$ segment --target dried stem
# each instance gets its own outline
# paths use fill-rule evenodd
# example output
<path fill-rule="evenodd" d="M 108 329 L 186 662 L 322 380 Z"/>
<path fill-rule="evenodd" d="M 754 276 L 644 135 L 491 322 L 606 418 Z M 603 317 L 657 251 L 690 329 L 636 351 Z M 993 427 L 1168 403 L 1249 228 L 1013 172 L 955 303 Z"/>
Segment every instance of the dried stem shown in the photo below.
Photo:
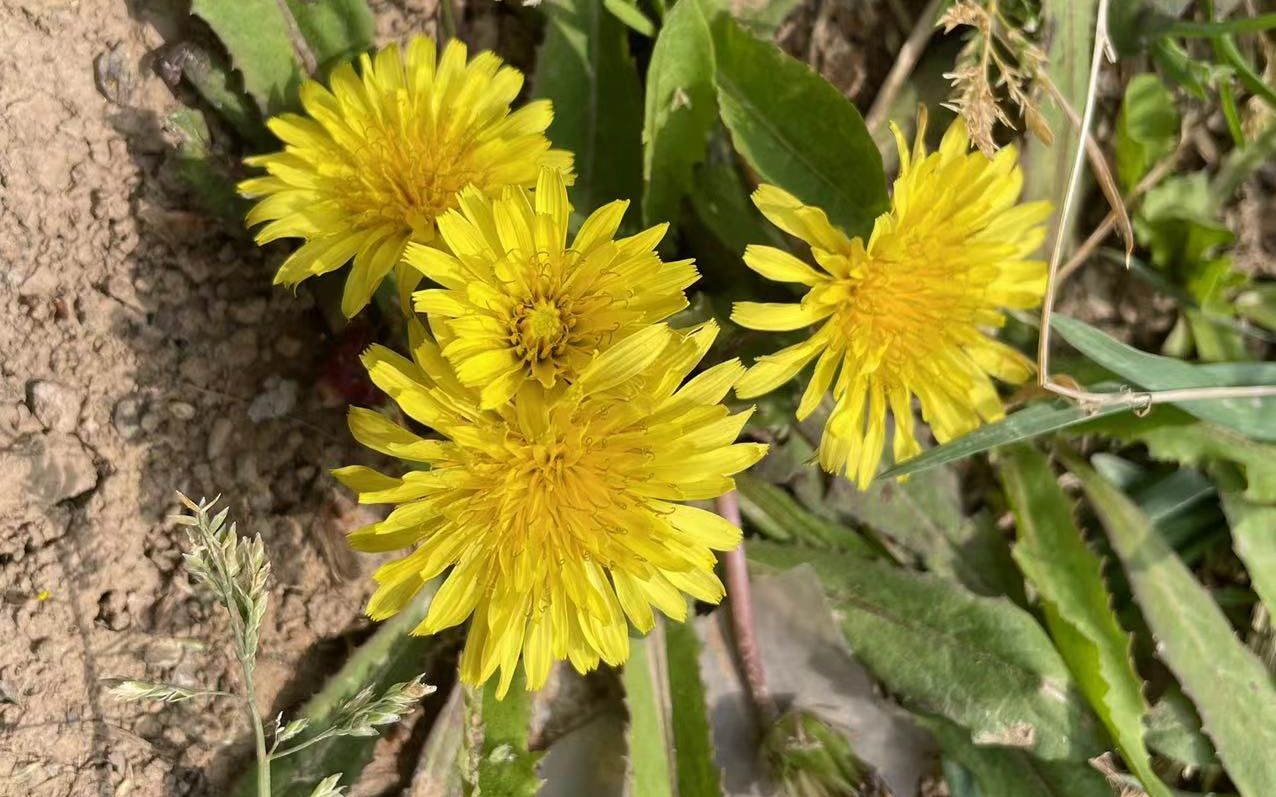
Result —
<path fill-rule="evenodd" d="M 1062 223 L 1058 229 L 1050 257 L 1046 289 L 1042 307 L 1037 358 L 1038 384 L 1048 391 L 1094 408 L 1117 406 L 1145 409 L 1155 404 L 1211 399 L 1240 398 L 1258 398 L 1276 396 L 1276 386 L 1239 386 L 1177 389 L 1135 392 L 1097 393 L 1061 384 L 1051 379 L 1050 364 L 1051 320 L 1059 282 L 1060 263 L 1066 239 Z M 1079 127 L 1080 140 L 1077 147 L 1060 211 L 1060 218 L 1065 219 L 1069 217 L 1077 196 L 1081 172 L 1090 143 L 1089 132 L 1093 117 L 1097 90 L 1097 80 L 1104 54 L 1110 44 L 1107 29 L 1108 0 L 1099 0 L 1096 15 L 1095 33 L 1087 96 Z"/>
<path fill-rule="evenodd" d="M 742 543 L 722 556 L 726 579 L 726 588 L 735 646 L 743 672 L 748 695 L 763 724 L 768 725 L 778 717 L 778 710 L 767 686 L 764 667 L 753 621 L 751 594 L 744 544 Z M 716 507 L 719 514 L 738 528 L 742 525 L 737 493 L 733 490 L 716 499 Z"/>
<path fill-rule="evenodd" d="M 886 121 L 896 97 L 913 71 L 934 31 L 939 11 L 945 0 L 930 0 L 919 16 L 911 33 L 900 49 L 895 62 L 879 90 L 865 119 L 866 125 L 870 133 L 874 133 Z"/>

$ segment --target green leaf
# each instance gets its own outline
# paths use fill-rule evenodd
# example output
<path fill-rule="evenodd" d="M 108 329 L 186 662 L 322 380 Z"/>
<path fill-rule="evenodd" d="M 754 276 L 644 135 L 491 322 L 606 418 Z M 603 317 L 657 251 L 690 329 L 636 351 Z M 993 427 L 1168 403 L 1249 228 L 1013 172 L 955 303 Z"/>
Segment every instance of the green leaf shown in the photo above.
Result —
<path fill-rule="evenodd" d="M 1151 709 L 1147 724 L 1146 739 L 1148 746 L 1159 753 L 1185 765 L 1201 768 L 1218 766 L 1217 756 L 1210 741 L 1203 735 L 1200 718 L 1191 702 L 1176 685 L 1172 685 Z"/>
<path fill-rule="evenodd" d="M 929 570 L 958 582 L 977 593 L 989 596 L 1005 595 L 1019 603 L 1025 602 L 1021 579 L 1011 559 L 1005 538 L 991 525 L 964 516 L 957 473 L 949 468 L 934 468 L 904 481 L 878 480 L 865 491 L 855 490 L 842 480 L 834 484 L 837 509 L 848 514 L 858 522 L 886 535 L 924 563 Z"/>
<path fill-rule="evenodd" d="M 477 764 L 477 792 L 485 797 L 534 797 L 542 784 L 535 767 L 542 754 L 529 752 L 528 745 L 531 724 L 532 694 L 526 690 L 521 667 L 516 673 L 504 699 L 496 699 L 497 679 L 491 679 L 479 690 L 470 689 L 467 693 L 467 707 L 470 723 L 480 718 L 482 727 L 482 742 Z"/>
<path fill-rule="evenodd" d="M 714 22 L 719 109 L 736 148 L 762 180 L 780 186 L 808 204 L 824 209 L 832 222 L 848 234 L 867 237 L 875 218 L 889 207 L 880 155 L 855 106 L 808 66 L 789 57 L 773 45 L 755 37 L 724 14 Z"/>
<path fill-rule="evenodd" d="M 782 23 L 794 9 L 800 5 L 800 0 L 747 0 L 743 3 L 738 0 L 711 0 L 720 10 L 732 14 L 738 23 L 761 39 L 772 39 Z"/>
<path fill-rule="evenodd" d="M 1167 37 L 1154 41 L 1150 48 L 1150 53 L 1162 74 L 1196 98 L 1203 101 L 1208 100 L 1212 88 L 1225 73 L 1226 69 L 1208 60 L 1199 60 L 1194 58 L 1174 39 Z M 1132 3 L 1140 0 L 1127 0 Z"/>
<path fill-rule="evenodd" d="M 1195 704 L 1232 781 L 1243 797 L 1262 797 L 1276 781 L 1276 719 L 1276 689 L 1264 665 L 1236 637 L 1221 609 L 1162 539 L 1142 512 L 1123 494 L 1081 461 L 1070 458 L 1067 465 L 1079 478 L 1093 508 L 1107 530 L 1112 547 L 1122 563 L 1137 602 L 1154 637 L 1158 640 L 1157 652 Z"/>
<path fill-rule="evenodd" d="M 372 48 L 375 42 L 375 22 L 366 0 L 288 0 L 288 5 L 303 37 L 313 52 L 321 70 L 337 62 L 346 61 Z"/>
<path fill-rule="evenodd" d="M 630 657 L 623 669 L 622 676 L 629 719 L 627 731 L 628 759 L 626 778 L 626 794 L 636 797 L 672 797 L 671 754 L 673 743 L 665 714 L 666 688 L 663 673 L 668 669 L 660 659 L 664 658 L 658 632 L 650 636 L 630 639 Z"/>
<path fill-rule="evenodd" d="M 1202 366 L 1139 351 L 1078 320 L 1056 315 L 1052 322 L 1053 328 L 1082 354 L 1124 378 L 1147 390 L 1255 385 L 1276 385 L 1276 363 L 1231 363 Z M 1235 429 L 1254 439 L 1276 442 L 1276 398 L 1211 399 L 1176 402 L 1177 406 L 1200 418 Z"/>
<path fill-rule="evenodd" d="M 329 726 L 337 709 L 364 688 L 371 687 L 374 693 L 381 694 L 389 685 L 406 681 L 427 670 L 440 648 L 440 637 L 413 636 L 409 633 L 424 617 L 437 586 L 437 582 L 428 582 L 404 610 L 379 625 L 375 633 L 355 651 L 337 673 L 291 719 L 307 718 L 309 733 L 318 732 Z M 373 750 L 380 737 L 345 736 L 321 741 L 271 764 L 274 797 L 302 797 L 325 776 L 340 773 L 344 783 L 352 784 L 373 758 Z M 232 792 L 239 797 L 256 797 L 255 767 L 249 767 Z"/>
<path fill-rule="evenodd" d="M 1112 791 L 1105 778 L 1091 766 L 1085 763 L 1044 761 L 1018 749 L 974 745 L 970 733 L 960 726 L 938 717 L 930 717 L 920 720 L 932 733 L 945 756 L 959 763 L 973 779 L 978 789 L 966 793 L 980 797 L 1111 797 Z"/>
<path fill-rule="evenodd" d="M 1219 218 L 1219 200 L 1211 190 L 1207 175 L 1203 172 L 1168 177 L 1148 191 L 1132 219 L 1138 243 L 1148 248 L 1151 263 L 1169 274 L 1172 280 L 1184 286 L 1195 299 L 1203 304 L 1216 300 L 1227 289 L 1243 283 L 1243 278 L 1232 269 L 1231 259 L 1219 251 L 1234 242 L 1236 236 Z"/>
<path fill-rule="evenodd" d="M 534 78 L 533 90 L 536 97 L 553 101 L 554 119 L 547 133 L 556 146 L 574 152 L 576 180 L 572 198 L 577 211 L 587 214 L 605 203 L 618 199 L 639 200 L 642 192 L 642 101 L 637 70 L 630 54 L 625 26 L 595 0 L 546 0 L 547 27 Z"/>
<path fill-rule="evenodd" d="M 641 35 L 649 38 L 655 35 L 655 26 L 637 6 L 634 0 L 603 0 L 604 7 L 614 16 L 628 27 Z"/>
<path fill-rule="evenodd" d="M 192 12 L 206 21 L 229 52 L 233 67 L 242 74 L 245 89 L 264 113 L 275 113 L 293 104 L 302 78 L 302 71 L 276 0 L 191 0 Z"/>
<path fill-rule="evenodd" d="M 1153 771 L 1144 739 L 1143 720 L 1149 710 L 1143 696 L 1143 683 L 1135 671 L 1131 658 L 1129 634 L 1121 627 L 1112 608 L 1112 600 L 1102 577 L 1102 563 L 1086 544 L 1072 518 L 1070 503 L 1060 487 L 1046 457 L 1035 448 L 1020 445 L 1004 452 L 999 469 L 1006 494 L 1015 515 L 1018 540 L 1013 557 L 1040 594 L 1048 626 L 1060 652 L 1090 704 L 1111 735 L 1128 767 L 1137 775 L 1150 797 L 1171 797 L 1168 788 Z"/>
<path fill-rule="evenodd" d="M 677 218 L 680 201 L 692 188 L 694 166 L 704 160 L 708 139 L 717 117 L 712 31 L 700 0 L 680 0 L 667 15 L 654 46 L 647 75 L 644 128 L 644 175 L 643 216 L 647 224 Z"/>
<path fill-rule="evenodd" d="M 1230 429 L 1202 422 L 1175 407 L 1158 405 L 1148 416 L 1142 418 L 1129 414 L 1095 421 L 1078 430 L 1082 433 L 1093 433 L 1125 441 L 1144 443 L 1153 458 L 1189 466 L 1199 466 L 1215 461 L 1228 461 L 1241 465 L 1246 481 L 1245 498 L 1260 503 L 1276 503 L 1276 445 L 1255 442 Z"/>
<path fill-rule="evenodd" d="M 666 622 L 665 627 L 665 643 L 669 677 L 670 713 L 676 762 L 677 794 L 681 797 L 722 797 L 721 771 L 716 766 L 704 686 L 701 680 L 699 666 L 700 642 L 693 625 L 694 617 L 692 612 L 686 623 Z"/>
<path fill-rule="evenodd" d="M 261 114 L 254 103 L 244 92 L 240 78 L 234 75 L 228 63 L 218 54 L 214 54 L 193 42 L 188 42 L 181 50 L 178 59 L 183 77 L 195 90 L 252 148 L 263 149 L 269 146 L 273 140 L 262 122 Z"/>
<path fill-rule="evenodd" d="M 1173 96 L 1153 72 L 1136 75 L 1127 85 L 1117 122 L 1116 137 L 1116 168 L 1123 190 L 1129 194 L 1155 163 L 1173 151 L 1179 135 L 1179 118 Z"/>
<path fill-rule="evenodd" d="M 1244 563 L 1253 585 L 1270 614 L 1276 615 L 1276 505 L 1264 505 L 1252 502 L 1237 493 L 1223 492 L 1222 497 L 1223 507 L 1231 528 L 1235 551 Z"/>
<path fill-rule="evenodd" d="M 825 547 L 868 558 L 879 556 L 881 552 L 853 530 L 816 515 L 801 506 L 786 489 L 747 474 L 735 476 L 742 514 L 749 523 L 770 538 L 781 541 L 793 541 L 812 547 Z"/>
<path fill-rule="evenodd" d="M 1128 411 L 1128 408 L 1109 406 L 1095 410 L 1084 408 L 1069 400 L 1060 399 L 1035 403 L 1007 416 L 1003 420 L 982 426 L 967 434 L 943 444 L 926 450 L 921 454 L 883 472 L 877 477 L 879 481 L 913 475 L 981 453 L 1014 443 L 1030 440 L 1042 435 L 1061 430 L 1100 417 Z"/>
<path fill-rule="evenodd" d="M 211 135 L 203 113 L 191 108 L 181 108 L 169 116 L 168 122 L 180 138 L 175 155 L 176 171 L 190 187 L 203 205 L 210 211 L 225 218 L 238 220 L 245 213 L 245 201 L 239 196 L 229 172 L 229 164 L 223 163 L 212 151 Z"/>
<path fill-rule="evenodd" d="M 1266 283 L 1250 288 L 1236 297 L 1234 304 L 1236 310 L 1239 315 L 1270 330 L 1276 331 L 1276 283 Z"/>
<path fill-rule="evenodd" d="M 1084 760 L 1106 749 L 1100 729 L 1048 637 L 1030 614 L 1004 598 L 989 598 L 973 595 L 951 581 L 829 551 L 813 552 L 796 547 L 750 540 L 749 556 L 764 565 L 786 568 L 805 562 L 813 564 L 840 619 L 841 628 L 855 656 L 913 711 L 942 715 L 968 728 L 979 745 L 1016 746 L 1047 759 Z"/>

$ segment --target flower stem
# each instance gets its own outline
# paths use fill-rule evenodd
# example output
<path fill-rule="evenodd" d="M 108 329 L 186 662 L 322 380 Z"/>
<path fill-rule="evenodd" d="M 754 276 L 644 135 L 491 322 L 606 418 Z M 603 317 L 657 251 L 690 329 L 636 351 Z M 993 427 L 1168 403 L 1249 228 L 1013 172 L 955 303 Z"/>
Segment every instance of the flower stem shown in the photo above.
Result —
<path fill-rule="evenodd" d="M 747 693 L 763 725 L 768 725 L 776 719 L 778 711 L 767 685 L 764 668 L 753 620 L 751 594 L 744 544 L 721 555 L 726 577 L 726 589 L 735 647 L 743 672 Z M 739 528 L 742 524 L 737 493 L 733 490 L 716 499 L 717 513 Z"/>

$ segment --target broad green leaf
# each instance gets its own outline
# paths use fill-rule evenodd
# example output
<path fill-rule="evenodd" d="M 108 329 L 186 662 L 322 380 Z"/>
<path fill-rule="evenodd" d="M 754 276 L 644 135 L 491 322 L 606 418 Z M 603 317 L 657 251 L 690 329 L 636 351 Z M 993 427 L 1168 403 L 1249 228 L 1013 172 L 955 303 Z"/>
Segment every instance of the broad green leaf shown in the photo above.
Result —
<path fill-rule="evenodd" d="M 212 151 L 211 135 L 203 113 L 191 108 L 181 108 L 168 117 L 169 125 L 180 135 L 174 159 L 178 173 L 208 210 L 227 219 L 241 219 L 245 210 L 245 203 L 236 190 L 230 174 L 230 164 L 223 163 Z"/>
<path fill-rule="evenodd" d="M 303 74 L 276 0 L 191 0 L 191 11 L 206 21 L 230 54 L 233 68 L 242 73 L 245 89 L 264 113 L 276 113 L 292 104 Z"/>
<path fill-rule="evenodd" d="M 735 477 L 743 517 L 766 536 L 781 541 L 792 541 L 812 547 L 826 547 L 869 558 L 881 555 L 880 551 L 851 529 L 818 516 L 802 507 L 786 489 L 747 474 L 740 474 Z"/>
<path fill-rule="evenodd" d="M 1271 614 L 1276 614 L 1276 505 L 1264 505 L 1251 502 L 1239 494 L 1224 492 L 1222 496 L 1223 507 L 1229 521 L 1234 544 L 1234 550 L 1244 563 L 1254 588 Z"/>
<path fill-rule="evenodd" d="M 1276 363 L 1231 363 L 1202 366 L 1139 351 L 1078 320 L 1055 315 L 1052 324 L 1054 329 L 1081 353 L 1124 378 L 1147 390 L 1254 385 L 1276 385 Z M 1178 402 L 1177 406 L 1202 419 L 1235 429 L 1254 439 L 1276 442 L 1276 397 L 1264 398 L 1197 400 Z"/>
<path fill-rule="evenodd" d="M 496 699 L 497 679 L 491 679 L 480 689 L 467 691 L 468 722 L 482 722 L 482 742 L 477 761 L 477 790 L 473 793 L 491 797 L 533 797 L 542 785 L 535 767 L 542 754 L 529 752 L 528 745 L 531 723 L 532 693 L 525 689 L 523 673 L 520 667 L 504 699 Z"/>
<path fill-rule="evenodd" d="M 840 511 L 849 514 L 857 522 L 884 534 L 925 564 L 928 570 L 961 583 L 976 593 L 989 596 L 1006 595 L 1018 603 L 1025 603 L 1022 581 L 1011 559 L 1005 538 L 991 524 L 964 516 L 957 473 L 949 468 L 934 468 L 904 481 L 878 480 L 865 491 L 856 490 L 844 481 L 834 482 L 834 495 L 826 500 Z"/>
<path fill-rule="evenodd" d="M 626 27 L 596 0 L 546 0 L 547 27 L 533 82 L 533 95 L 553 101 L 554 119 L 547 133 L 556 146 L 574 152 L 576 180 L 572 196 L 576 211 L 586 215 L 605 203 L 618 199 L 640 200 L 642 192 L 642 101 L 637 70 L 630 54 Z"/>
<path fill-rule="evenodd" d="M 1200 768 L 1218 766 L 1217 756 L 1210 741 L 1203 735 L 1200 718 L 1194 706 L 1176 685 L 1172 685 L 1160 698 L 1150 711 L 1147 724 L 1146 739 L 1148 746 L 1159 753 L 1183 764 Z"/>
<path fill-rule="evenodd" d="M 717 117 L 712 31 L 700 0 L 680 0 L 667 15 L 653 49 L 646 82 L 644 133 L 644 175 L 643 216 L 646 224 L 677 218 L 681 200 L 692 188 L 694 167 L 704 160 L 708 139 Z"/>
<path fill-rule="evenodd" d="M 629 719 L 627 731 L 628 756 L 626 794 L 632 797 L 672 797 L 671 760 L 673 741 L 665 712 L 667 684 L 664 679 L 666 668 L 659 632 L 648 636 L 630 640 L 630 657 L 623 669 L 622 676 Z"/>
<path fill-rule="evenodd" d="M 428 582 L 404 610 L 379 625 L 375 633 L 355 651 L 336 674 L 288 720 L 304 718 L 309 720 L 308 733 L 317 733 L 328 726 L 338 708 L 363 689 L 369 687 L 379 694 L 392 684 L 404 682 L 427 670 L 441 648 L 440 637 L 413 636 L 409 633 L 424 617 L 437 586 L 437 582 Z M 288 757 L 272 762 L 271 771 L 274 797 L 303 797 L 326 776 L 341 773 L 343 783 L 352 784 L 371 761 L 378 737 L 345 736 L 320 741 Z M 238 797 L 256 797 L 255 767 L 248 767 L 232 792 Z"/>
<path fill-rule="evenodd" d="M 1233 270 L 1231 259 L 1220 251 L 1234 242 L 1236 236 L 1222 221 L 1219 214 L 1219 199 L 1210 188 L 1208 176 L 1203 172 L 1168 177 L 1147 191 L 1133 219 L 1134 230 L 1139 243 L 1148 249 L 1150 262 L 1183 287 L 1201 304 L 1211 304 L 1217 301 L 1226 289 L 1243 284 L 1243 277 Z"/>
<path fill-rule="evenodd" d="M 681 797 L 722 797 L 721 773 L 715 761 L 704 686 L 701 680 L 699 665 L 700 643 L 693 626 L 694 614 L 684 623 L 669 622 L 665 623 L 665 641 L 669 678 L 670 712 L 676 764 L 677 794 Z"/>
<path fill-rule="evenodd" d="M 1143 723 L 1148 710 L 1143 694 L 1143 683 L 1132 664 L 1130 635 L 1118 623 L 1102 573 L 1102 563 L 1086 544 L 1072 518 L 1072 508 L 1044 454 L 1026 445 L 1007 450 L 1000 459 L 1000 473 L 1009 503 L 1015 515 L 1018 540 L 1013 557 L 1040 594 L 1048 626 L 1060 652 L 1090 704 L 1111 735 L 1128 767 L 1136 774 L 1151 797 L 1171 797 L 1168 788 L 1153 771 L 1144 739 Z"/>
<path fill-rule="evenodd" d="M 1045 761 L 1021 750 L 1003 747 L 982 746 L 972 743 L 969 730 L 939 717 L 929 717 L 921 721 L 932 733 L 945 756 L 959 763 L 974 781 L 975 789 L 963 793 L 979 797 L 1111 797 L 1112 791 L 1105 778 L 1089 764 L 1083 762 Z M 956 796 L 957 791 L 950 780 L 950 788 Z"/>
<path fill-rule="evenodd" d="M 807 561 L 814 566 L 839 617 L 842 630 L 855 656 L 913 711 L 941 715 L 968 728 L 977 744 L 1014 746 L 1048 759 L 1084 760 L 1106 749 L 1100 729 L 1049 639 L 1031 615 L 1006 599 L 976 596 L 950 581 L 884 564 L 827 551 L 812 552 L 796 546 L 750 541 L 749 556 L 763 565 L 787 568 Z"/>
<path fill-rule="evenodd" d="M 1110 406 L 1095 411 L 1068 400 L 1058 399 L 1035 403 L 1009 415 L 1002 420 L 982 426 L 967 434 L 943 444 L 924 450 L 922 454 L 886 470 L 877 477 L 879 481 L 913 475 L 981 453 L 1057 431 L 1101 417 L 1129 410 Z"/>
<path fill-rule="evenodd" d="M 1157 406 L 1143 419 L 1130 414 L 1097 420 L 1077 429 L 1080 434 L 1096 434 L 1129 442 L 1138 442 L 1147 445 L 1150 456 L 1162 461 L 1171 461 L 1190 466 L 1203 466 L 1215 461 L 1230 461 L 1240 466 L 1245 476 L 1244 496 L 1249 500 L 1260 503 L 1276 503 L 1276 445 L 1256 442 L 1231 429 L 1203 422 L 1173 406 Z"/>
<path fill-rule="evenodd" d="M 297 23 L 298 28 L 312 51 L 321 69 L 336 62 L 348 60 L 372 48 L 375 42 L 375 22 L 366 0 L 288 0 L 288 5 Z"/>
<path fill-rule="evenodd" d="M 239 77 L 235 76 L 223 57 L 212 53 L 192 41 L 182 49 L 179 60 L 182 76 L 209 105 L 253 148 L 266 149 L 273 140 L 264 125 L 260 112 L 252 100 L 245 94 Z"/>
<path fill-rule="evenodd" d="M 719 109 L 737 150 L 763 181 L 782 187 L 806 203 L 823 208 L 832 222 L 850 235 L 868 236 L 875 218 L 889 207 L 880 156 L 855 106 L 806 65 L 787 56 L 772 44 L 758 39 L 723 14 L 714 23 Z"/>
<path fill-rule="evenodd" d="M 1236 637 L 1220 607 L 1160 537 L 1142 512 L 1123 494 L 1085 464 L 1071 457 L 1067 467 L 1080 478 L 1088 499 L 1107 530 L 1110 544 L 1122 563 L 1137 603 L 1157 642 L 1157 652 L 1199 710 L 1206 734 L 1213 740 L 1219 756 L 1242 797 L 1265 797 L 1276 780 L 1276 723 L 1276 689 L 1264 665 Z"/>
<path fill-rule="evenodd" d="M 655 35 L 655 27 L 651 21 L 637 6 L 635 0 L 603 0 L 604 7 L 614 16 L 628 27 L 641 35 L 649 38 Z"/>
<path fill-rule="evenodd" d="M 1136 76 L 1128 83 L 1117 122 L 1116 137 L 1116 168 L 1124 192 L 1130 193 L 1155 163 L 1173 151 L 1179 134 L 1179 118 L 1173 96 L 1154 73 L 1145 73 Z"/>

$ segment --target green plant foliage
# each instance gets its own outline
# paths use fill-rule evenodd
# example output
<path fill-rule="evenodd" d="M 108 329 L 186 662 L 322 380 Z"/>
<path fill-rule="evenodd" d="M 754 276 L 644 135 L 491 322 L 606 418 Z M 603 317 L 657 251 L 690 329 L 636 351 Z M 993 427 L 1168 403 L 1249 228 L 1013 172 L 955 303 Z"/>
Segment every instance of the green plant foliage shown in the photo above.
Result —
<path fill-rule="evenodd" d="M 676 767 L 677 793 L 679 797 L 722 797 L 721 773 L 716 764 L 704 690 L 699 668 L 700 642 L 693 625 L 694 613 L 686 623 L 665 623 L 666 660 L 668 665 L 670 712 Z"/>
<path fill-rule="evenodd" d="M 651 37 L 655 35 L 655 27 L 649 18 L 643 13 L 634 0 L 603 0 L 604 7 L 615 17 L 631 29 L 643 36 Z"/>
<path fill-rule="evenodd" d="M 169 123 L 177 132 L 180 138 L 175 155 L 177 170 L 181 177 L 192 189 L 202 204 L 210 211 L 223 218 L 238 219 L 244 213 L 245 203 L 237 194 L 224 166 L 212 153 L 211 135 L 203 114 L 199 111 L 188 108 L 180 108 L 169 117 Z"/>
<path fill-rule="evenodd" d="M 878 476 L 879 481 L 913 475 L 981 453 L 1081 424 L 1099 417 L 1127 412 L 1127 408 L 1109 405 L 1095 410 L 1079 406 L 1075 402 L 1060 399 L 1036 403 L 1010 414 L 1002 420 L 982 426 L 967 434 L 943 444 L 928 449 L 916 457 L 888 469 Z"/>
<path fill-rule="evenodd" d="M 297 712 L 296 717 L 308 721 L 308 727 L 317 731 L 328 727 L 338 715 L 339 710 L 362 691 L 370 688 L 374 694 L 383 693 L 390 685 L 405 681 L 424 670 L 428 661 L 441 647 L 441 638 L 412 636 L 408 632 L 424 618 L 437 584 L 431 581 L 423 588 L 410 606 L 378 627 L 376 632 L 353 653 L 337 673 Z M 378 735 L 333 737 L 314 744 L 288 757 L 275 760 L 271 766 L 275 797 L 304 797 L 323 778 L 331 774 L 341 774 L 343 783 L 352 784 L 371 761 Z M 256 797 L 253 767 L 242 776 L 233 793 L 238 797 Z M 295 741 L 305 741 L 304 735 Z"/>
<path fill-rule="evenodd" d="M 1177 686 L 1173 686 L 1160 697 L 1149 713 L 1145 737 L 1149 748 L 1184 765 L 1202 768 L 1219 766 L 1217 756 L 1212 745 L 1202 732 L 1200 718 L 1191 702 Z"/>
<path fill-rule="evenodd" d="M 865 491 L 839 489 L 837 508 L 853 517 L 857 522 L 884 534 L 922 562 L 931 571 L 962 584 L 975 593 L 991 596 L 1007 595 L 1020 604 L 1024 603 L 1023 586 L 1004 539 L 991 524 L 965 517 L 962 507 L 959 480 L 951 468 L 933 468 L 903 481 L 877 480 Z"/>
<path fill-rule="evenodd" d="M 772 44 L 754 36 L 724 14 L 714 22 L 718 101 L 723 121 L 730 132 L 736 148 L 762 180 L 780 186 L 808 204 L 823 208 L 832 222 L 851 235 L 868 236 L 874 219 L 889 207 L 880 155 L 856 108 L 812 69 L 784 54 Z"/>
<path fill-rule="evenodd" d="M 671 754 L 673 742 L 665 711 L 663 664 L 658 635 L 630 640 L 630 658 L 625 664 L 622 676 L 629 719 L 626 735 L 628 745 L 627 794 L 637 797 L 672 797 L 674 793 L 671 769 Z"/>
<path fill-rule="evenodd" d="M 626 27 L 596 0 L 546 0 L 547 26 L 532 85 L 535 97 L 552 99 L 555 118 L 547 133 L 557 147 L 574 152 L 576 180 L 571 197 L 577 212 L 585 214 L 614 199 L 640 200 L 642 193 L 642 102 L 638 74 L 629 50 Z"/>
<path fill-rule="evenodd" d="M 375 40 L 375 22 L 366 0 L 288 0 L 288 5 L 304 38 L 322 70 L 336 63 L 351 59 L 373 47 Z"/>
<path fill-rule="evenodd" d="M 800 0 L 764 0 L 760 2 L 739 2 L 739 0 L 709 0 L 714 6 L 732 14 L 738 23 L 763 40 L 772 39 L 782 23 L 794 9 L 800 5 Z"/>
<path fill-rule="evenodd" d="M 1276 331 L 1276 283 L 1266 283 L 1251 288 L 1236 297 L 1234 306 L 1239 315 L 1270 330 Z"/>
<path fill-rule="evenodd" d="M 1021 445 L 1007 450 L 1000 460 L 1000 471 L 1006 494 L 1015 515 L 1018 540 L 1013 557 L 1040 594 L 1047 623 L 1059 651 L 1096 714 L 1105 725 L 1126 762 L 1152 797 L 1171 797 L 1168 789 L 1152 770 L 1144 739 L 1143 723 L 1148 708 L 1143 696 L 1143 683 L 1135 671 L 1131 658 L 1129 634 L 1119 625 L 1103 578 L 1101 560 L 1088 548 L 1072 518 L 1071 506 L 1058 483 L 1046 457 L 1035 448 Z"/>
<path fill-rule="evenodd" d="M 1174 150 L 1179 132 L 1179 117 L 1172 95 L 1154 73 L 1136 75 L 1127 85 L 1117 122 L 1115 151 L 1117 175 L 1124 191 L 1129 194 L 1154 164 Z"/>
<path fill-rule="evenodd" d="M 973 797 L 1111 797 L 1112 791 L 1105 778 L 1087 763 L 1046 761 L 1018 749 L 977 745 L 971 742 L 970 733 L 961 726 L 938 717 L 928 717 L 922 722 L 932 733 L 945 756 L 960 764 L 973 782 L 973 789 L 961 793 Z M 957 797 L 959 788 L 949 779 L 950 791 Z"/>
<path fill-rule="evenodd" d="M 1217 202 L 1204 172 L 1169 177 L 1148 191 L 1132 221 L 1138 242 L 1148 249 L 1151 263 L 1168 274 L 1172 280 L 1184 286 L 1197 301 L 1208 304 L 1220 298 L 1225 290 L 1241 283 L 1243 279 L 1233 271 L 1230 257 L 1219 252 L 1234 242 L 1236 236 L 1218 218 Z"/>
<path fill-rule="evenodd" d="M 741 474 L 735 478 L 743 516 L 756 529 L 772 539 L 783 542 L 794 542 L 811 547 L 827 547 L 870 558 L 881 555 L 881 551 L 856 532 L 842 525 L 818 516 L 803 507 L 783 488 L 747 474 Z"/>
<path fill-rule="evenodd" d="M 644 175 L 643 216 L 647 224 L 677 217 L 681 200 L 692 188 L 694 167 L 704 159 L 709 135 L 717 120 L 712 31 L 701 0 L 680 0 L 667 15 L 653 49 L 646 82 L 644 134 Z"/>
<path fill-rule="evenodd" d="M 1276 781 L 1276 758 L 1270 754 L 1276 747 L 1276 690 L 1269 672 L 1254 654 L 1237 639 L 1217 603 L 1176 556 L 1133 502 L 1084 463 L 1072 457 L 1066 464 L 1080 478 L 1087 496 L 1106 529 L 1112 547 L 1121 561 L 1142 614 L 1158 643 L 1157 651 L 1199 710 L 1205 729 L 1242 797 L 1262 797 Z"/>
<path fill-rule="evenodd" d="M 1158 390 L 1245 385 L 1276 385 L 1276 363 L 1231 363 L 1206 366 L 1193 365 L 1176 359 L 1149 354 L 1133 348 L 1080 321 L 1056 315 L 1052 323 L 1053 328 L 1080 352 L 1097 363 L 1146 390 Z M 1276 399 L 1230 400 L 1207 399 L 1178 402 L 1178 406 L 1199 418 L 1237 430 L 1252 438 L 1267 441 L 1276 441 Z"/>
<path fill-rule="evenodd" d="M 805 562 L 813 564 L 838 615 L 846 639 L 856 657 L 912 710 L 946 717 L 969 729 L 977 744 L 1019 747 L 1043 758 L 1082 761 L 1105 749 L 1101 731 L 1048 637 L 1031 615 L 1007 599 L 976 596 L 951 581 L 837 553 L 755 541 L 749 547 L 750 557 L 767 566 L 786 568 Z"/>
<path fill-rule="evenodd" d="M 1222 496 L 1222 503 L 1231 527 L 1235 551 L 1244 563 L 1253 585 L 1270 614 L 1276 614 L 1276 505 L 1255 503 L 1238 494 L 1225 492 Z"/>
<path fill-rule="evenodd" d="M 303 75 L 283 18 L 275 0 L 191 0 L 192 12 L 206 21 L 220 39 L 230 55 L 233 67 L 243 76 L 244 87 L 263 112 L 276 113 L 295 103 L 295 94 Z"/>
<path fill-rule="evenodd" d="M 516 672 L 506 697 L 498 701 L 496 694 L 498 684 L 496 679 L 489 680 L 481 690 L 470 690 L 467 700 L 471 723 L 481 721 L 482 739 L 477 757 L 475 780 L 465 794 L 486 797 L 533 797 L 542 785 L 535 766 L 542 755 L 528 750 L 533 695 L 525 689 L 522 670 Z"/>

